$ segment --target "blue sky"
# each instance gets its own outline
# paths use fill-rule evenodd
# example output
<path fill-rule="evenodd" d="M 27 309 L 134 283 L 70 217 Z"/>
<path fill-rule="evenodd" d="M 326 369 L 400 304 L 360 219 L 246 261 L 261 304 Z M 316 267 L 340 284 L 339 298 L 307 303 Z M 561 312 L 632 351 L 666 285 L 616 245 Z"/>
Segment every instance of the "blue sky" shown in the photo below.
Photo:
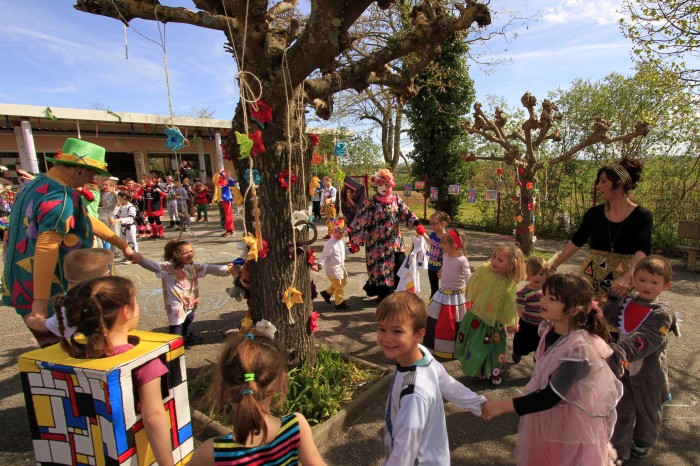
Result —
<path fill-rule="evenodd" d="M 0 79 L 0 102 L 59 107 L 94 108 L 96 104 L 120 112 L 169 114 L 162 48 L 139 36 L 136 31 L 158 42 L 160 34 L 155 23 L 135 20 L 127 31 L 129 59 L 125 59 L 124 27 L 116 20 L 79 12 L 73 9 L 71 0 L 12 0 L 4 3 L 0 23 L 0 62 L 4 64 Z M 475 64 L 470 65 L 479 101 L 491 94 L 503 97 L 514 107 L 519 106 L 520 95 L 529 90 L 542 100 L 549 91 L 568 86 L 576 78 L 600 79 L 613 71 L 628 75 L 633 65 L 629 57 L 630 42 L 622 36 L 617 25 L 619 1 L 605 0 L 493 0 L 490 7 L 496 12 L 506 7 L 532 19 L 512 25 L 517 38 L 497 39 L 488 43 L 488 49 L 475 45 L 475 52 L 498 52 L 497 56 L 507 61 L 487 73 Z M 175 115 L 183 115 L 204 107 L 214 109 L 216 118 L 229 119 L 233 114 L 237 97 L 234 78 L 235 68 L 232 57 L 223 50 L 224 33 L 170 23 L 165 28 L 165 35 L 172 107 Z M 507 15 L 495 12 L 493 29 L 497 29 Z M 161 0 L 164 5 L 192 5 L 186 0 Z"/>

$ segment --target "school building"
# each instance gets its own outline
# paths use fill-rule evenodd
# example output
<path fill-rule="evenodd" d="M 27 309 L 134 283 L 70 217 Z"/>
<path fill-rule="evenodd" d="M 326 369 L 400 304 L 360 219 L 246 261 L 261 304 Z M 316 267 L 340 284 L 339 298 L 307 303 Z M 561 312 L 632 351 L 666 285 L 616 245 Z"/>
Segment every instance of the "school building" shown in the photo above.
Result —
<path fill-rule="evenodd" d="M 46 157 L 53 157 L 69 137 L 79 138 L 105 147 L 108 172 L 121 180 L 129 177 L 139 181 L 148 172 L 175 173 L 183 160 L 190 162 L 199 180 L 203 181 L 222 168 L 229 173 L 234 173 L 231 161 L 224 159 L 221 144 L 231 129 L 231 120 L 209 119 L 190 117 L 174 117 L 171 123 L 170 116 L 161 115 L 51 107 L 46 107 L 0 103 L 0 164 L 9 169 L 2 176 L 17 184 L 16 168 L 21 167 L 30 172 L 44 172 L 48 170 Z M 187 140 L 189 145 L 176 152 L 165 146 L 166 138 L 164 130 L 167 126 L 176 126 Z"/>

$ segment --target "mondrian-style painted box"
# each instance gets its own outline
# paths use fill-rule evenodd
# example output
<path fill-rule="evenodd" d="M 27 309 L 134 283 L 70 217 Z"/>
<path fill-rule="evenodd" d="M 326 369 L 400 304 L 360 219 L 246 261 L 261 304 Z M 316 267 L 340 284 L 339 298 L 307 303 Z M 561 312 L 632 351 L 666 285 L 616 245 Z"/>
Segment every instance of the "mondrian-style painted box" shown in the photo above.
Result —
<path fill-rule="evenodd" d="M 132 377 L 134 369 L 155 358 L 162 358 L 170 371 L 162 379 L 163 403 L 170 420 L 172 445 L 175 464 L 181 465 L 188 462 L 194 447 L 188 395 L 183 340 L 173 335 L 136 331 L 131 334 L 141 339 L 134 348 L 122 354 L 108 358 L 87 360 L 71 358 L 57 345 L 32 351 L 19 357 L 19 365 L 37 465 L 151 465 L 155 462 L 141 417 L 137 412 L 137 402 Z"/>

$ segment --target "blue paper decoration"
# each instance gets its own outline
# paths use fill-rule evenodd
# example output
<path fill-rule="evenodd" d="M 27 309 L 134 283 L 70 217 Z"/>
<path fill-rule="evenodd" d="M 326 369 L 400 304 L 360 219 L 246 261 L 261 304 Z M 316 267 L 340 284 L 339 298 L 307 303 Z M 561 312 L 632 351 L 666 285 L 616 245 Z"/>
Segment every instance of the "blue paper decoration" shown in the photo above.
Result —
<path fill-rule="evenodd" d="M 335 155 L 340 156 L 341 156 L 345 155 L 346 151 L 346 143 L 344 142 L 339 142 L 335 144 L 334 151 Z"/>
<path fill-rule="evenodd" d="M 260 185 L 262 182 L 262 178 L 258 170 L 256 169 L 252 169 L 252 175 L 253 183 L 256 185 Z M 249 183 L 251 178 L 251 174 L 250 169 L 246 169 L 244 172 L 244 179 L 246 183 Z"/>
<path fill-rule="evenodd" d="M 177 151 L 183 148 L 185 144 L 185 139 L 182 133 L 176 128 L 166 128 L 164 131 L 166 135 L 167 139 L 164 145 L 170 148 L 174 151 Z"/>

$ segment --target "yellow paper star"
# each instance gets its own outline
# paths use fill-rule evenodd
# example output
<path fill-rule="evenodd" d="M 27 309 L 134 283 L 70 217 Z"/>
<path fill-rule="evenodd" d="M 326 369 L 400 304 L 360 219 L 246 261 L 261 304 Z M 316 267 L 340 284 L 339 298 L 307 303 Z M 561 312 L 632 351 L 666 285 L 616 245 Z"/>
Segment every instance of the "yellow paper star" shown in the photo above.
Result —
<path fill-rule="evenodd" d="M 293 287 L 288 287 L 285 291 L 283 295 L 282 301 L 290 311 L 294 304 L 299 304 L 303 303 L 302 293 L 297 289 Z"/>
<path fill-rule="evenodd" d="M 254 235 L 250 234 L 250 233 L 242 237 L 242 241 L 249 247 L 249 250 L 246 259 L 249 260 L 255 260 L 257 263 L 258 257 L 258 244 L 257 240 Z"/>

